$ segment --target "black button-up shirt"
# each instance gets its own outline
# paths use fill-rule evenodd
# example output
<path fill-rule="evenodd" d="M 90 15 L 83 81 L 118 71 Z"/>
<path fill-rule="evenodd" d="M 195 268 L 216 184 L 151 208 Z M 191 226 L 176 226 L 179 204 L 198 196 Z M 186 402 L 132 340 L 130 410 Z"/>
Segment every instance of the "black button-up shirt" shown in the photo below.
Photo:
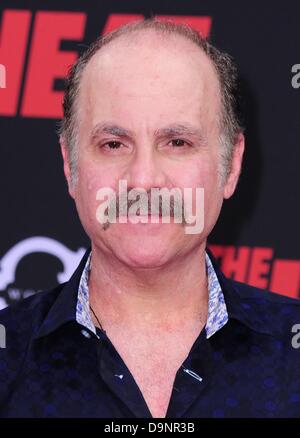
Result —
<path fill-rule="evenodd" d="M 98 328 L 96 336 L 76 321 L 77 292 L 80 279 L 89 254 L 89 249 L 69 281 L 51 290 L 42 292 L 0 312 L 0 323 L 6 328 L 6 348 L 0 349 L 0 417 L 60 417 L 151 418 L 151 414 L 141 392 L 129 370 L 107 335 Z M 204 327 L 176 375 L 166 417 L 172 418 L 229 417 L 300 417 L 300 336 L 296 333 L 300 323 L 300 301 L 270 293 L 227 279 L 219 269 L 211 253 L 207 250 L 210 256 L 224 295 L 229 321 L 208 339 Z"/>

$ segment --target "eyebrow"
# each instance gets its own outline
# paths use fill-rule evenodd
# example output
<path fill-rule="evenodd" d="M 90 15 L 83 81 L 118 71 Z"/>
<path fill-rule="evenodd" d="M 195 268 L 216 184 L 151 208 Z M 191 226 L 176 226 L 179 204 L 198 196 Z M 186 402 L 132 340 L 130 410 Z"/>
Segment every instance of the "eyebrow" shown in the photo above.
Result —
<path fill-rule="evenodd" d="M 205 138 L 200 128 L 185 124 L 174 123 L 168 126 L 158 129 L 154 132 L 154 136 L 157 138 L 188 136 L 196 138 L 200 142 L 205 142 Z M 95 125 L 91 132 L 90 139 L 92 143 L 102 134 L 108 134 L 121 138 L 132 139 L 134 136 L 133 132 L 129 130 L 115 124 L 104 122 Z"/>

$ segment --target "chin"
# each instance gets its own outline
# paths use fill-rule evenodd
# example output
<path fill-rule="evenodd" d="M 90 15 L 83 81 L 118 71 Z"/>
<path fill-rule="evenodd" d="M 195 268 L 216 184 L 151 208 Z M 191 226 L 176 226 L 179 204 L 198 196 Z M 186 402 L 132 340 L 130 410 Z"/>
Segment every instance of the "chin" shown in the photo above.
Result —
<path fill-rule="evenodd" d="M 126 253 L 117 253 L 118 257 L 128 266 L 135 269 L 151 269 L 158 268 L 164 265 L 169 260 L 165 253 L 162 253 L 158 251 L 153 251 L 153 248 L 147 252 L 145 251 L 134 252 L 128 251 Z"/>
<path fill-rule="evenodd" d="M 128 265 L 137 268 L 153 268 L 161 266 L 168 261 L 168 259 L 170 256 L 170 243 L 163 241 L 161 237 L 158 241 L 146 239 L 142 241 L 139 239 L 130 240 L 124 239 L 121 245 L 119 244 L 115 249 L 115 253 L 119 259 Z"/>

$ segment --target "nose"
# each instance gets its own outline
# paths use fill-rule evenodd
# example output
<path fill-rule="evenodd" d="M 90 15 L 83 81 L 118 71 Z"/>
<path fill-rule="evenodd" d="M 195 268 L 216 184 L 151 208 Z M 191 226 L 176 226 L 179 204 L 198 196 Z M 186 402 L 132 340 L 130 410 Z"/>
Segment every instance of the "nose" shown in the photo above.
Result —
<path fill-rule="evenodd" d="M 153 149 L 150 145 L 144 146 L 146 147 L 137 148 L 121 178 L 127 180 L 127 186 L 129 189 L 134 188 L 142 188 L 147 191 L 155 187 L 160 188 L 167 187 L 167 177 L 163 169 L 162 157 L 159 156 L 158 152 Z"/>

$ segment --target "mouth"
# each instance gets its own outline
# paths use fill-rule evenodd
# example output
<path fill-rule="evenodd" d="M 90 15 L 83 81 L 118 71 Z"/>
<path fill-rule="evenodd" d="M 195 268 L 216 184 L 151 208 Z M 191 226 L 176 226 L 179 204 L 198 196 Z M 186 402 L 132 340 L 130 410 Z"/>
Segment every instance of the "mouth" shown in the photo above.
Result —
<path fill-rule="evenodd" d="M 123 215 L 121 214 L 118 216 L 116 222 L 121 224 L 144 225 L 144 226 L 148 224 L 149 227 L 152 223 L 155 226 L 165 223 L 171 222 L 171 220 L 167 221 L 163 220 L 163 216 L 161 214 L 157 213 L 139 213 L 141 212 L 132 213 L 128 212 L 128 213 Z"/>

